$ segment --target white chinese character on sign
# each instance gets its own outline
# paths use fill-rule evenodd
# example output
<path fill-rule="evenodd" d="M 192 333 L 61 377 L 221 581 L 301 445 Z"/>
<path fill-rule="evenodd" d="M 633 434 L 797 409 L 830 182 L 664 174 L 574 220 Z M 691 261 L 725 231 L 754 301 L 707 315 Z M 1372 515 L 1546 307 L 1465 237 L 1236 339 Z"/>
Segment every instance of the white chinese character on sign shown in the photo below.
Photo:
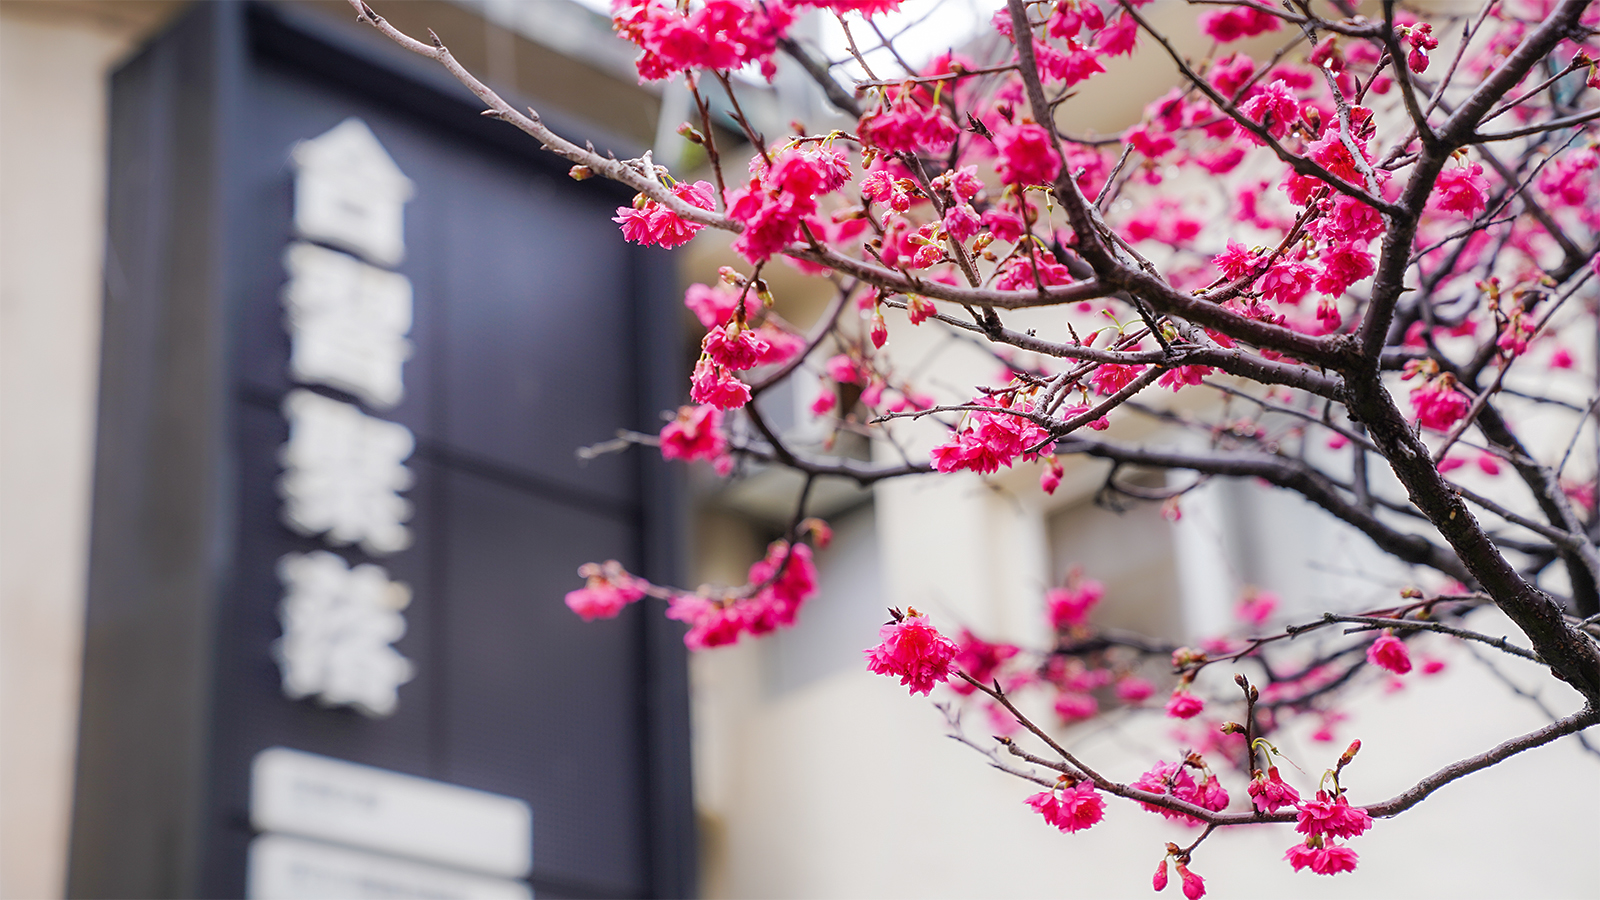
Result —
<path fill-rule="evenodd" d="M 412 325 L 412 289 L 408 278 L 362 263 L 349 255 L 297 241 L 285 252 L 284 261 L 290 277 L 282 293 L 291 337 L 290 373 L 296 381 L 326 384 L 355 394 L 373 406 L 385 408 L 397 405 L 403 396 L 402 366 L 411 353 L 411 343 L 405 337 Z"/>
<path fill-rule="evenodd" d="M 326 540 L 339 546 L 358 542 L 369 554 L 387 554 L 407 548 L 412 538 L 404 523 L 411 515 L 411 504 L 398 494 L 412 485 L 411 473 L 403 464 L 415 448 L 413 434 L 404 426 L 364 415 L 356 407 L 298 388 L 287 396 L 282 406 L 290 425 L 290 438 L 279 453 L 285 470 L 278 484 L 285 524 L 305 535 L 325 534 Z"/>
<path fill-rule="evenodd" d="M 406 633 L 406 623 L 401 611 L 409 604 L 410 592 L 406 584 L 390 581 L 384 569 L 370 563 L 349 568 L 341 558 L 327 551 L 287 555 L 278 562 L 278 575 L 287 592 L 278 609 L 283 635 L 272 647 L 281 671 L 283 692 L 290 698 L 316 697 L 324 705 L 350 705 L 371 716 L 388 716 L 397 708 L 397 688 L 414 677 L 413 665 L 390 645 Z"/>
<path fill-rule="evenodd" d="M 414 192 L 413 183 L 402 173 L 364 122 L 352 117 L 322 135 L 296 144 L 291 153 L 296 166 L 294 225 L 301 235 L 349 248 L 379 264 L 396 266 L 404 256 L 403 208 Z"/>

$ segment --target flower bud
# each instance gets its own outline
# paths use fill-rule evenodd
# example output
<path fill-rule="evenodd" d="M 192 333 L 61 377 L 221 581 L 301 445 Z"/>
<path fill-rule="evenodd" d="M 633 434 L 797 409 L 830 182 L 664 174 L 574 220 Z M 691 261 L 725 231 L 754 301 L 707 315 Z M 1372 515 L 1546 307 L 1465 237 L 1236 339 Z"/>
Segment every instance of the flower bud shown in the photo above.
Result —
<path fill-rule="evenodd" d="M 682 137 L 690 142 L 698 145 L 702 145 L 706 142 L 703 135 L 689 123 L 685 122 L 680 125 L 677 129 L 677 133 Z"/>
<path fill-rule="evenodd" d="M 583 181 L 593 177 L 594 173 L 592 169 L 585 165 L 574 165 L 569 170 L 569 177 L 576 181 Z"/>
<path fill-rule="evenodd" d="M 826 549 L 831 542 L 834 533 L 824 520 L 814 517 L 808 517 L 800 523 L 799 531 L 810 534 L 815 545 L 820 549 Z"/>

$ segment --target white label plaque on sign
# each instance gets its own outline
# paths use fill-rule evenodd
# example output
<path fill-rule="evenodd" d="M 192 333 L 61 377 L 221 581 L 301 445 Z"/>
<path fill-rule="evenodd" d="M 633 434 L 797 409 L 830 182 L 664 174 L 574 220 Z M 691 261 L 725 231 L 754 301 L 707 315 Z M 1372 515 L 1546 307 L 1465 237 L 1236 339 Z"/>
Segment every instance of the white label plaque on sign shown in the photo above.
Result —
<path fill-rule="evenodd" d="M 253 761 L 250 814 L 255 829 L 334 842 L 501 877 L 517 878 L 528 874 L 532 860 L 532 811 L 522 800 L 283 748 L 270 748 L 259 753 Z"/>
<path fill-rule="evenodd" d="M 532 900 L 533 894 L 526 883 L 496 878 L 490 878 L 271 833 L 257 838 L 250 844 L 246 896 L 254 900 L 406 900 Z"/>

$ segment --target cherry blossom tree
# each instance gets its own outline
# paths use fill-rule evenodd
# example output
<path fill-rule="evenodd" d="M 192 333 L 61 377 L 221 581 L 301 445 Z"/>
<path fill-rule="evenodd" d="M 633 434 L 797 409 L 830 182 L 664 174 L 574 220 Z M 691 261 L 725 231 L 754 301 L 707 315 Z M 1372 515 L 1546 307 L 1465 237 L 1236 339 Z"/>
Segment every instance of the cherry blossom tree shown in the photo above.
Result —
<path fill-rule="evenodd" d="M 1579 0 L 1492 0 L 1425 19 L 1392 1 L 1363 16 L 1346 0 L 1204 0 L 1192 8 L 1210 49 L 1193 59 L 1152 23 L 1147 0 L 1006 0 L 988 37 L 921 67 L 876 74 L 856 40 L 869 33 L 893 50 L 878 21 L 902 0 L 615 0 L 615 31 L 638 46 L 641 80 L 683 79 L 699 115 L 679 132 L 704 149 L 712 180 L 688 180 L 645 158 L 619 160 L 571 142 L 507 103 L 462 67 L 436 35 L 426 44 L 401 33 L 360 0 L 358 16 L 403 46 L 441 63 L 501 119 L 573 163 L 572 178 L 608 177 L 638 192 L 615 216 L 627 241 L 676 248 L 707 228 L 727 232 L 743 262 L 684 298 L 706 330 L 684 405 L 657 434 L 620 437 L 733 478 L 746 460 L 787 467 L 806 476 L 792 525 L 738 587 L 685 590 L 647 582 L 612 562 L 586 565 L 566 603 L 585 619 L 609 617 L 646 596 L 663 599 L 697 650 L 792 626 L 818 585 L 812 554 L 832 533 L 805 509 L 813 482 L 836 477 L 862 484 L 1036 465 L 1044 492 L 1055 491 L 1070 455 L 1110 462 L 1102 496 L 1154 503 L 1179 516 L 1186 493 L 1214 478 L 1256 479 L 1311 502 L 1423 576 L 1385 608 L 1286 622 L 1266 591 L 1240 598 L 1237 631 L 1185 647 L 1092 624 L 1104 588 L 1080 572 L 1046 596 L 1053 645 L 1024 649 L 942 625 L 916 609 L 892 610 L 864 664 L 921 695 L 939 688 L 997 710 L 1023 740 L 967 741 L 997 766 L 1042 788 L 1025 799 L 1048 824 L 1070 833 L 1099 823 L 1109 795 L 1201 829 L 1190 845 L 1168 844 L 1152 882 L 1161 891 L 1173 872 L 1190 900 L 1206 891 L 1193 859 L 1216 828 L 1293 823 L 1284 862 L 1328 876 L 1357 867 L 1352 840 L 1451 782 L 1600 722 L 1600 526 L 1594 453 L 1577 449 L 1600 404 L 1567 401 L 1548 385 L 1593 367 L 1600 207 L 1600 11 Z M 1356 805 L 1347 789 L 1360 740 L 1331 761 L 1302 761 L 1321 778 L 1297 787 L 1284 779 L 1272 735 L 1296 717 L 1328 717 L 1338 694 L 1363 678 L 1433 674 L 1442 664 L 1415 651 L 1419 636 L 1465 642 L 1531 661 L 1582 697 L 1582 708 L 1427 776 L 1396 797 Z M 1149 659 L 1171 665 L 1165 716 L 1202 725 L 1192 748 L 1122 784 L 1060 744 L 1015 698 L 1043 694 L 1064 723 L 1153 698 Z M 912 326 L 947 329 L 986 349 L 1004 374 L 952 402 L 939 402 L 894 363 L 886 320 L 903 315 Z M 1062 127 L 1080 85 L 1137 49 L 1171 67 L 1176 85 L 1121 134 L 1087 136 Z M 734 72 L 772 78 L 780 61 L 800 67 L 854 125 L 822 133 L 760 134 L 739 107 Z M 865 433 L 888 449 L 871 463 L 788 441 L 751 400 L 798 377 L 821 380 L 812 412 L 833 429 Z M 832 282 L 835 297 L 814 327 L 799 330 L 779 316 L 764 272 L 776 260 Z M 856 77 L 790 35 L 803 15 L 835 16 L 849 38 Z M 1148 416 L 1201 436 L 1178 451 L 1102 434 L 1122 416 Z M 710 112 L 720 93 L 753 152 L 747 170 L 734 171 Z M 1469 628 L 1473 611 L 1496 607 L 1522 634 L 1498 638 Z M 1057 329 L 1019 328 L 1006 320 L 1044 306 L 1062 311 Z M 1175 186 L 1204 177 L 1226 198 L 1201 209 Z M 904 451 L 905 428 L 943 428 L 930 451 Z M 1169 391 L 1210 398 L 1179 413 L 1149 399 Z M 1160 489 L 1122 477 L 1135 467 L 1173 472 Z M 1233 676 L 1229 695 L 1202 689 L 1202 672 Z M 1454 470 L 1492 477 L 1496 490 L 1471 490 Z"/>

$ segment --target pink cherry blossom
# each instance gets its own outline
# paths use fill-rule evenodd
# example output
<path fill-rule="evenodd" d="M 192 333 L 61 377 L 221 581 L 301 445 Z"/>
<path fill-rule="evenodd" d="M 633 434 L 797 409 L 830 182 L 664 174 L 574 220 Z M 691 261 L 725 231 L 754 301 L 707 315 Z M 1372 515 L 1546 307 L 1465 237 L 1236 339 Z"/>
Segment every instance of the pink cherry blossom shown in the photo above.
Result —
<path fill-rule="evenodd" d="M 1105 56 L 1130 55 L 1137 45 L 1139 30 L 1137 22 L 1127 13 L 1119 13 L 1106 27 L 1101 30 L 1096 40 L 1096 50 Z"/>
<path fill-rule="evenodd" d="M 1187 900 L 1198 900 L 1205 895 L 1205 887 L 1202 877 L 1188 869 L 1186 865 L 1180 862 L 1176 864 L 1176 870 L 1181 880 L 1183 893 Z"/>
<path fill-rule="evenodd" d="M 1342 323 L 1342 315 L 1336 300 L 1332 297 L 1324 297 L 1319 300 L 1315 313 L 1317 319 L 1327 333 L 1337 330 Z"/>
<path fill-rule="evenodd" d="M 1055 790 L 1039 793 L 1028 797 L 1025 802 L 1041 814 L 1046 822 L 1064 832 L 1075 832 L 1089 828 L 1101 821 L 1104 815 L 1105 803 L 1093 784 L 1085 780 L 1072 787 L 1061 788 L 1059 796 Z"/>
<path fill-rule="evenodd" d="M 817 591 L 817 573 L 810 547 L 804 544 L 791 545 L 781 540 L 770 544 L 766 557 L 751 565 L 748 575 L 748 584 L 759 587 L 754 596 L 743 602 L 746 607 L 746 626 L 751 634 L 757 635 L 792 626 L 800 608 Z"/>
<path fill-rule="evenodd" d="M 1203 379 L 1214 371 L 1212 367 L 1201 365 L 1177 366 L 1164 372 L 1157 381 L 1158 385 L 1176 392 L 1187 386 L 1200 385 Z"/>
<path fill-rule="evenodd" d="M 1351 285 L 1375 272 L 1375 262 L 1373 256 L 1355 242 L 1342 242 L 1325 249 L 1321 257 L 1322 269 L 1316 280 L 1315 286 L 1318 291 L 1336 297 L 1343 294 Z"/>
<path fill-rule="evenodd" d="M 1204 701 L 1183 688 L 1174 692 L 1166 706 L 1167 713 L 1170 717 L 1182 719 L 1190 719 L 1204 710 Z"/>
<path fill-rule="evenodd" d="M 1144 678 L 1129 675 L 1121 679 L 1116 683 L 1115 690 L 1117 697 L 1125 703 L 1136 704 L 1148 699 L 1154 692 L 1154 685 Z"/>
<path fill-rule="evenodd" d="M 1296 830 L 1303 834 L 1349 838 L 1358 836 L 1371 828 L 1372 822 L 1365 810 L 1351 806 L 1342 794 L 1336 799 L 1330 799 L 1326 792 L 1319 791 L 1315 798 L 1297 804 L 1298 812 Z"/>
<path fill-rule="evenodd" d="M 1169 882 L 1168 867 L 1168 859 L 1163 857 L 1152 879 L 1152 887 L 1157 892 L 1164 891 Z"/>
<path fill-rule="evenodd" d="M 1514 313 L 1495 343 L 1507 357 L 1519 356 L 1526 352 L 1530 341 L 1538 325 L 1520 309 Z"/>
<path fill-rule="evenodd" d="M 1411 71 L 1420 74 L 1428 68 L 1429 62 L 1427 51 L 1435 49 L 1439 46 L 1439 41 L 1431 35 L 1431 24 L 1422 23 L 1406 29 L 1406 39 L 1412 48 L 1407 57 L 1408 66 Z"/>
<path fill-rule="evenodd" d="M 1101 363 L 1090 376 L 1090 381 L 1096 392 L 1108 396 L 1115 393 L 1134 381 L 1147 367 L 1143 365 L 1122 365 L 1110 363 Z"/>
<path fill-rule="evenodd" d="M 943 635 L 922 616 L 913 609 L 897 621 L 883 625 L 879 630 L 880 644 L 865 651 L 869 670 L 877 674 L 900 677 L 902 685 L 908 686 L 913 694 L 928 694 L 935 684 L 944 682 L 951 677 L 952 662 L 959 650 L 955 643 Z"/>
<path fill-rule="evenodd" d="M 887 325 L 881 311 L 875 311 L 871 319 L 869 336 L 874 348 L 882 348 L 888 337 Z"/>
<path fill-rule="evenodd" d="M 705 328 L 709 329 L 727 323 L 733 315 L 736 307 L 739 303 L 741 292 L 720 286 L 712 286 L 696 283 L 687 288 L 684 302 Z M 746 318 L 753 318 L 761 311 L 761 302 L 754 290 L 743 292 Z"/>
<path fill-rule="evenodd" d="M 704 225 L 683 218 L 658 201 L 638 194 L 632 207 L 617 207 L 617 215 L 613 220 L 621 225 L 623 235 L 626 240 L 636 243 L 672 248 L 687 243 Z M 681 181 L 671 189 L 674 194 L 689 205 L 707 210 L 714 210 L 713 187 L 709 182 L 700 181 L 693 184 Z"/>
<path fill-rule="evenodd" d="M 1018 654 L 1021 650 L 1014 645 L 992 643 L 982 640 L 963 628 L 958 644 L 960 650 L 953 662 L 979 683 L 988 684 L 992 682 L 997 671 L 1005 662 Z M 971 694 L 977 689 L 963 680 L 951 685 L 954 690 L 963 695 Z"/>
<path fill-rule="evenodd" d="M 1000 156 L 997 170 L 1003 182 L 1021 186 L 1053 183 L 1061 167 L 1061 160 L 1052 147 L 1048 132 L 1039 124 L 1025 123 L 996 132 L 995 144 Z"/>
<path fill-rule="evenodd" d="M 1236 617 L 1257 627 L 1264 625 L 1279 605 L 1279 597 L 1274 593 L 1268 591 L 1250 590 L 1240 600 L 1234 609 Z"/>
<path fill-rule="evenodd" d="M 1093 717 L 1099 713 L 1099 705 L 1095 697 L 1089 694 L 1070 692 L 1064 692 L 1058 695 L 1054 703 L 1055 712 L 1064 722 L 1069 723 L 1085 720 Z"/>
<path fill-rule="evenodd" d="M 847 355 L 839 354 L 828 359 L 824 365 L 827 375 L 836 382 L 842 384 L 848 383 L 864 385 L 868 379 L 861 365 Z"/>
<path fill-rule="evenodd" d="M 1032 253 L 1012 259 L 995 283 L 995 288 L 1002 290 L 1036 290 L 1040 287 L 1069 283 L 1073 280 L 1067 267 L 1042 254 Z"/>
<path fill-rule="evenodd" d="M 1258 35 L 1265 32 L 1278 30 L 1281 26 L 1277 17 L 1250 6 L 1243 5 L 1202 13 L 1199 18 L 1200 30 L 1219 43 L 1227 43 Z"/>
<path fill-rule="evenodd" d="M 1256 62 L 1244 53 L 1236 52 L 1220 59 L 1210 67 L 1207 77 L 1220 93 L 1226 96 L 1232 96 L 1255 74 L 1257 67 Z"/>
<path fill-rule="evenodd" d="M 586 621 L 615 617 L 627 605 L 644 597 L 648 583 L 627 573 L 616 560 L 609 560 L 602 564 L 587 563 L 579 569 L 579 574 L 587 579 L 585 587 L 566 593 L 565 604 Z"/>
<path fill-rule="evenodd" d="M 1441 432 L 1448 432 L 1467 412 L 1471 404 L 1466 396 L 1455 390 L 1453 377 L 1448 374 L 1430 380 L 1410 391 L 1409 398 L 1416 413 L 1418 422 L 1424 427 Z"/>
<path fill-rule="evenodd" d="M 751 400 L 750 388 L 725 368 L 708 359 L 702 359 L 695 367 L 691 381 L 691 397 L 696 403 L 712 405 L 723 410 L 740 408 Z"/>
<path fill-rule="evenodd" d="M 1026 227 L 1021 215 L 996 207 L 985 211 L 981 217 L 983 224 L 992 231 L 996 239 L 1011 242 L 1015 242 L 1026 233 Z"/>
<path fill-rule="evenodd" d="M 956 433 L 946 442 L 932 449 L 929 454 L 937 470 L 944 472 L 971 470 L 983 474 L 992 474 L 1001 466 L 1011 466 L 1018 456 L 1030 461 L 1051 452 L 1054 446 L 1047 431 L 1019 413 L 1032 413 L 1031 405 L 1024 404 L 1015 412 L 989 397 L 974 401 L 979 405 L 994 407 L 995 412 L 974 412 L 969 414 L 969 425 Z"/>
<path fill-rule="evenodd" d="M 1224 252 L 1213 257 L 1212 262 L 1222 273 L 1224 277 L 1231 281 L 1239 279 L 1255 272 L 1259 266 L 1259 262 L 1251 251 L 1240 243 L 1230 240 Z"/>
<path fill-rule="evenodd" d="M 978 234 L 982 227 L 982 223 L 977 214 L 969 204 L 964 203 L 948 207 L 943 220 L 944 228 L 955 240 L 963 242 Z"/>
<path fill-rule="evenodd" d="M 1093 49 L 1083 46 L 1069 37 L 1066 41 L 1067 52 L 1060 52 L 1046 42 L 1035 45 L 1040 74 L 1046 81 L 1059 81 L 1070 87 L 1104 70 Z"/>
<path fill-rule="evenodd" d="M 1046 467 L 1041 474 L 1040 483 L 1041 491 L 1052 496 L 1059 486 L 1065 470 L 1053 456 L 1048 459 Z"/>
<path fill-rule="evenodd" d="M 1470 218 L 1483 210 L 1487 204 L 1489 189 L 1488 181 L 1483 177 L 1481 164 L 1473 163 L 1466 167 L 1448 166 L 1439 174 L 1431 203 L 1434 209 L 1456 213 Z"/>
<path fill-rule="evenodd" d="M 1127 130 L 1124 134 L 1124 139 L 1140 153 L 1151 160 L 1159 159 L 1176 149 L 1176 143 L 1170 135 L 1161 131 L 1153 131 L 1152 126 L 1144 125 Z"/>
<path fill-rule="evenodd" d="M 1312 265 L 1302 262 L 1280 262 L 1269 269 L 1258 283 L 1258 287 L 1264 297 L 1275 302 L 1293 305 L 1298 303 L 1311 290 L 1316 271 Z"/>
<path fill-rule="evenodd" d="M 815 210 L 815 199 L 798 200 L 794 195 L 774 192 L 766 188 L 759 179 L 752 179 L 747 185 L 730 191 L 728 216 L 744 225 L 744 230 L 734 239 L 733 248 L 751 263 L 758 264 L 777 254 L 797 239 L 803 219 Z"/>
<path fill-rule="evenodd" d="M 769 80 L 776 72 L 771 56 L 796 15 L 796 7 L 786 3 L 753 3 L 746 0 L 710 0 L 690 13 L 662 0 L 622 0 L 614 5 L 613 25 L 618 35 L 638 45 L 644 51 L 636 62 L 641 81 L 661 80 L 689 68 L 733 70 L 755 62 Z"/>
<path fill-rule="evenodd" d="M 1565 206 L 1582 207 L 1587 203 L 1594 187 L 1596 170 L 1600 170 L 1600 151 L 1591 150 L 1574 156 L 1563 156 L 1544 169 L 1535 182 L 1538 190 L 1549 198 Z M 1592 67 L 1599 72 L 1600 67 Z"/>
<path fill-rule="evenodd" d="M 1092 31 L 1097 31 L 1106 25 L 1103 13 L 1093 0 L 1061 0 L 1057 5 L 1049 25 L 1049 33 L 1052 37 L 1061 38 L 1075 37 L 1085 26 Z"/>
<path fill-rule="evenodd" d="M 1359 200 L 1341 194 L 1330 198 L 1325 204 L 1326 213 L 1323 217 L 1313 222 L 1310 231 L 1316 237 L 1327 242 L 1350 241 L 1361 245 L 1382 233 L 1385 227 L 1381 214 L 1374 208 Z"/>
<path fill-rule="evenodd" d="M 758 635 L 793 625 L 800 607 L 816 592 L 817 575 L 810 548 L 804 544 L 790 545 L 781 539 L 769 545 L 766 556 L 750 566 L 747 591 L 753 591 L 749 596 L 714 597 L 703 594 L 679 594 L 670 600 L 667 617 L 691 625 L 684 639 L 688 647 L 698 650 L 735 643 L 745 634 Z"/>
<path fill-rule="evenodd" d="M 1407 647 L 1404 642 L 1395 637 L 1387 631 L 1371 644 L 1367 650 L 1367 658 L 1370 663 L 1400 675 L 1408 673 L 1412 667 Z"/>
<path fill-rule="evenodd" d="M 1275 138 L 1281 139 L 1287 135 L 1290 127 L 1300 118 L 1301 104 L 1287 84 L 1281 78 L 1264 86 L 1238 108 L 1241 113 L 1264 128 Z"/>
<path fill-rule="evenodd" d="M 1101 582 L 1091 579 L 1081 579 L 1071 586 L 1051 589 L 1045 596 L 1051 625 L 1057 630 L 1084 625 L 1090 612 L 1104 598 L 1105 588 Z"/>
<path fill-rule="evenodd" d="M 712 328 L 703 339 L 702 349 L 714 362 L 731 370 L 745 370 L 759 364 L 770 348 L 767 342 L 756 336 L 755 332 L 731 322 L 726 328 L 720 327 Z"/>
<path fill-rule="evenodd" d="M 727 440 L 721 429 L 723 413 L 715 405 L 681 406 L 676 419 L 664 426 L 660 434 L 661 452 L 663 459 L 700 460 L 716 461 L 727 452 Z"/>
<path fill-rule="evenodd" d="M 931 94 L 925 107 L 917 91 L 900 91 L 894 102 L 876 107 L 861 118 L 858 133 L 868 144 L 890 153 L 900 152 L 942 154 L 961 132 L 940 107 L 931 105 Z"/>
<path fill-rule="evenodd" d="M 688 623 L 690 627 L 683 640 L 690 649 L 701 650 L 735 643 L 744 632 L 746 624 L 743 609 L 738 604 L 724 602 L 696 594 L 681 594 L 672 598 L 666 614 L 668 618 Z"/>
<path fill-rule="evenodd" d="M 1358 855 L 1347 847 L 1329 844 L 1318 847 L 1309 842 L 1291 847 L 1284 856 L 1296 872 L 1309 867 L 1316 874 L 1332 875 L 1342 872 L 1354 871 L 1358 861 Z"/>
<path fill-rule="evenodd" d="M 1258 773 L 1252 780 L 1247 790 L 1257 808 L 1266 812 L 1277 812 L 1280 808 L 1298 803 L 1301 799 L 1295 788 L 1282 780 L 1277 766 L 1270 766 L 1265 775 Z"/>
<path fill-rule="evenodd" d="M 906 188 L 888 169 L 878 168 L 867 172 L 860 183 L 859 188 L 863 196 L 870 200 L 888 205 L 898 212 L 905 212 L 910 208 L 911 198 Z"/>
<path fill-rule="evenodd" d="M 1188 767 L 1183 763 L 1168 763 L 1160 761 L 1129 786 L 1151 793 L 1171 796 L 1211 811 L 1221 811 L 1227 807 L 1230 797 L 1214 775 L 1207 776 L 1204 782 L 1198 782 L 1188 773 Z M 1142 804 L 1150 811 L 1160 813 L 1163 817 L 1195 825 L 1201 822 L 1186 814 L 1151 804 Z"/>

